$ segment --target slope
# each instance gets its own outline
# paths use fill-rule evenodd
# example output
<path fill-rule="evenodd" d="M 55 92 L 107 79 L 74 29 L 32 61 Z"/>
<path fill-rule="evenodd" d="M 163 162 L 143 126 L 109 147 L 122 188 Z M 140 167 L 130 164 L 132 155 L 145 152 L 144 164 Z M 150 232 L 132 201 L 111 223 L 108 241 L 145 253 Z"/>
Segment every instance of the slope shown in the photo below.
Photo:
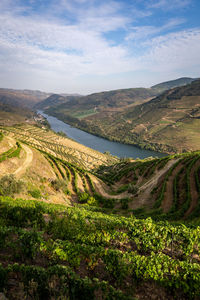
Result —
<path fill-rule="evenodd" d="M 3 102 L 1 101 L 7 102 L 7 104 L 15 106 L 22 106 L 26 107 L 31 108 L 37 103 L 42 101 L 44 99 L 51 95 L 50 94 L 45 92 L 30 90 L 20 90 L 8 89 L 0 88 L 0 101 Z"/>
<path fill-rule="evenodd" d="M 48 114 L 53 115 L 65 122 L 89 132 L 106 138 L 124 143 L 137 145 L 149 149 L 172 153 L 178 151 L 183 151 L 194 150 L 200 148 L 200 142 L 198 136 L 198 106 L 200 93 L 199 90 L 199 81 L 194 81 L 190 78 L 181 78 L 173 81 L 162 83 L 149 89 L 131 89 L 106 92 L 94 94 L 69 101 L 59 105 L 50 106 L 45 112 Z M 152 99 L 154 95 L 158 94 L 162 89 L 182 84 L 186 84 L 188 82 L 192 82 L 191 84 L 171 89 Z M 175 137 L 180 130 L 180 139 L 176 141 Z M 181 144 L 181 147 L 176 146 Z"/>
<path fill-rule="evenodd" d="M 166 91 L 164 90 L 169 90 L 169 89 L 181 86 L 189 84 L 194 81 L 198 79 L 196 78 L 182 77 L 183 78 L 179 78 L 175 80 L 172 80 L 165 82 L 157 84 L 151 87 L 152 89 L 156 89 L 159 93 Z"/>
<path fill-rule="evenodd" d="M 3 127 L 4 137 L 0 143 L 5 151 L 0 151 L 1 172 L 1 176 L 8 174 L 15 174 L 17 178 L 24 180 L 26 188 L 22 194 L 25 198 L 27 192 L 30 197 L 29 188 L 30 186 L 30 191 L 39 190 L 40 198 L 49 199 L 51 202 L 56 196 L 56 191 L 62 194 L 62 200 L 72 204 L 77 203 L 87 203 L 126 215 L 136 213 L 136 209 L 142 210 L 142 212 L 154 216 L 165 219 L 176 219 L 190 218 L 198 216 L 199 206 L 199 188 L 200 152 L 193 152 L 160 158 L 130 161 L 129 159 L 120 161 L 115 157 L 103 154 L 88 148 L 66 138 L 61 137 L 51 131 L 28 125 L 15 127 Z M 20 143 L 20 148 L 15 146 L 16 141 Z M 60 195 L 56 197 L 60 200 Z"/>
<path fill-rule="evenodd" d="M 186 86 L 175 88 L 165 92 L 159 96 L 143 104 L 133 107 L 129 107 L 121 112 L 117 112 L 113 113 L 107 112 L 93 116 L 89 116 L 82 120 L 65 115 L 56 111 L 53 114 L 65 121 L 84 130 L 88 131 L 94 134 L 102 136 L 111 140 L 115 140 L 120 142 L 139 145 L 140 147 L 169 153 L 195 150 L 200 148 L 199 127 L 200 117 L 200 81 L 197 80 Z"/>
<path fill-rule="evenodd" d="M 43 109 L 48 109 L 48 113 L 52 113 L 56 111 L 56 114 L 62 116 L 62 119 L 69 116 L 80 119 L 86 118 L 91 115 L 97 115 L 97 117 L 101 116 L 101 113 L 110 112 L 120 111 L 124 108 L 130 105 L 134 105 L 142 103 L 147 101 L 153 97 L 157 95 L 163 91 L 177 86 L 186 84 L 191 82 L 195 79 L 189 78 L 181 78 L 179 79 L 161 83 L 150 88 L 138 88 L 122 89 L 91 94 L 91 95 L 79 97 L 73 96 L 64 98 L 60 95 L 55 95 L 51 96 L 35 106 L 36 108 Z"/>
<path fill-rule="evenodd" d="M 142 299 L 184 300 L 189 299 L 199 300 L 200 291 L 200 228 L 194 224 L 200 224 L 200 151 L 144 160 L 119 160 L 114 157 L 102 154 L 80 145 L 66 138 L 60 137 L 50 130 L 28 125 L 14 127 L 1 127 L 0 136 L 0 251 L 0 295 L 9 299 L 99 299 L 127 300 Z"/>
<path fill-rule="evenodd" d="M 57 299 L 61 298 L 101 300 L 105 299 L 122 300 L 146 299 L 181 300 L 191 299 L 198 300 L 200 291 L 200 253 L 199 249 L 200 241 L 199 226 L 188 224 L 177 223 L 178 219 L 193 219 L 196 215 L 199 223 L 199 201 L 196 206 L 192 205 L 193 195 L 189 178 L 194 182 L 194 173 L 196 180 L 195 187 L 199 195 L 200 165 L 200 153 L 191 153 L 158 159 L 151 159 L 133 162 L 125 161 L 108 166 L 102 166 L 97 173 L 112 189 L 122 187 L 125 181 L 129 181 L 128 192 L 132 197 L 128 200 L 121 197 L 121 211 L 119 207 L 119 197 L 112 199 L 100 197 L 94 187 L 91 177 L 87 171 L 58 158 L 40 151 L 38 159 L 43 158 L 43 173 L 45 169 L 44 156 L 49 164 L 49 168 L 55 172 L 65 181 L 69 180 L 73 183 L 74 191 L 80 196 L 74 207 L 70 207 L 66 200 L 57 204 L 44 198 L 36 200 L 16 199 L 0 195 L 0 275 L 1 281 L 0 292 L 9 299 Z M 153 178 L 156 184 L 151 186 L 152 190 L 146 203 L 146 212 L 141 207 L 137 210 L 130 207 L 141 197 L 146 187 L 152 183 Z M 174 189 L 174 199 L 168 210 L 163 213 L 162 206 L 169 197 L 165 194 L 168 190 L 167 186 L 171 184 L 173 175 Z M 86 183 L 90 185 L 93 196 L 86 195 L 78 190 L 78 176 Z M 116 212 L 122 214 L 122 211 L 129 213 L 132 217 L 110 214 Z M 185 203 L 182 195 L 183 187 L 185 187 Z M 168 220 L 176 220 L 176 224 L 170 224 Z M 39 175 L 39 167 L 35 168 L 36 175 Z M 35 190 L 31 190 L 32 195 L 38 195 Z M 177 173 L 179 166 L 185 169 Z M 39 153 L 33 147 L 31 151 Z M 60 194 L 58 188 L 56 198 Z M 136 219 L 132 214 L 140 216 Z M 115 211 L 110 209 L 115 206 Z M 189 209 L 192 213 L 188 214 Z"/>

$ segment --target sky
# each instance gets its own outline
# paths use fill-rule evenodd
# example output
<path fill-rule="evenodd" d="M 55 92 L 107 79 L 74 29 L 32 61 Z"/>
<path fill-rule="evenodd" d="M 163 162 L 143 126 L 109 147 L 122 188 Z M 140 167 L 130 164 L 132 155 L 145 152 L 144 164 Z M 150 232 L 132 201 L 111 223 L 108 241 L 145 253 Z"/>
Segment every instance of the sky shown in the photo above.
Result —
<path fill-rule="evenodd" d="M 0 87 L 19 89 L 35 89 L 49 92 L 62 93 L 74 93 L 87 94 L 100 91 L 125 88 L 146 87 L 165 81 L 183 77 L 200 77 L 200 0 L 194 0 L 48 0 L 0 0 Z"/>

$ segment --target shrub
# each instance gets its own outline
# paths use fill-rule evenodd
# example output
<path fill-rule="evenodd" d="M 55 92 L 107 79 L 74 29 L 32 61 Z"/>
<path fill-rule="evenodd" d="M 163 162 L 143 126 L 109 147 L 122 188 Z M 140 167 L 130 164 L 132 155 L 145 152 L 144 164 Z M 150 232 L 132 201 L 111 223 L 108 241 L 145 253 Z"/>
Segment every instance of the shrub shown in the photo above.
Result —
<path fill-rule="evenodd" d="M 29 190 L 28 192 L 32 197 L 37 199 L 41 198 L 41 193 L 39 189 L 35 188 L 33 190 Z"/>
<path fill-rule="evenodd" d="M 93 206 L 98 206 L 98 204 L 97 200 L 93 197 L 91 197 L 93 196 L 89 197 L 88 202 L 87 200 L 88 205 Z"/>
<path fill-rule="evenodd" d="M 82 203 L 86 203 L 88 201 L 89 197 L 90 197 L 88 193 L 84 192 L 83 193 L 79 193 L 79 202 Z"/>
<path fill-rule="evenodd" d="M 138 191 L 138 187 L 131 183 L 130 183 L 128 187 L 128 192 L 134 194 L 136 194 Z"/>
<path fill-rule="evenodd" d="M 0 180 L 0 195 L 5 196 L 11 196 L 15 194 L 15 193 L 19 193 L 21 191 L 23 183 L 19 180 L 16 180 L 16 179 L 12 173 L 11 175 L 7 175 L 3 176 Z"/>
<path fill-rule="evenodd" d="M 124 198 L 120 200 L 122 210 L 123 209 L 128 209 L 128 205 L 129 199 L 128 198 Z"/>
<path fill-rule="evenodd" d="M 67 187 L 67 183 L 66 180 L 60 179 L 56 179 L 52 181 L 51 180 L 51 185 L 54 189 L 55 190 L 57 191 L 62 190 Z"/>
<path fill-rule="evenodd" d="M 51 185 L 54 189 L 56 191 L 61 191 L 65 194 L 68 195 L 72 194 L 71 193 L 68 188 L 68 182 L 66 180 L 62 179 L 56 179 L 52 181 L 51 180 Z"/>
<path fill-rule="evenodd" d="M 66 133 L 62 131 L 58 131 L 60 132 L 57 132 L 57 136 L 58 135 L 62 137 L 67 137 Z"/>

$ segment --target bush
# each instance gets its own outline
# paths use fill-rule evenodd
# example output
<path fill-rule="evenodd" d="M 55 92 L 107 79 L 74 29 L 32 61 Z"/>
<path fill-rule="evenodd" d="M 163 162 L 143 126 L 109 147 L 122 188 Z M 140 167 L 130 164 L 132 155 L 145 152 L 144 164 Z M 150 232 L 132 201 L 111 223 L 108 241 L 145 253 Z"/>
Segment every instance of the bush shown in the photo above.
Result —
<path fill-rule="evenodd" d="M 87 200 L 88 205 L 93 206 L 98 206 L 98 204 L 97 200 L 93 197 L 91 197 L 93 196 L 89 197 L 88 202 Z"/>
<path fill-rule="evenodd" d="M 60 132 L 57 132 L 57 136 L 58 135 L 62 137 L 67 137 L 66 133 L 62 131 L 58 131 Z"/>
<path fill-rule="evenodd" d="M 129 199 L 128 198 L 124 198 L 120 200 L 122 210 L 123 209 L 128 209 L 128 205 Z"/>
<path fill-rule="evenodd" d="M 82 203 L 87 203 L 87 202 L 90 197 L 88 193 L 84 192 L 83 193 L 79 193 L 79 202 Z"/>
<path fill-rule="evenodd" d="M 32 197 L 37 199 L 41 198 L 41 193 L 39 189 L 35 188 L 36 189 L 30 190 L 28 192 Z"/>
<path fill-rule="evenodd" d="M 68 185 L 66 180 L 60 179 L 56 179 L 52 181 L 51 180 L 51 185 L 54 189 L 54 190 L 58 191 L 60 190 L 64 191 L 67 187 Z"/>
<path fill-rule="evenodd" d="M 0 195 L 5 196 L 12 196 L 16 193 L 19 193 L 21 191 L 23 183 L 19 180 L 16 180 L 13 174 L 9 175 L 7 175 L 3 176 L 0 180 Z"/>
<path fill-rule="evenodd" d="M 130 183 L 128 187 L 128 192 L 134 194 L 136 194 L 138 191 L 138 187 L 131 183 Z"/>

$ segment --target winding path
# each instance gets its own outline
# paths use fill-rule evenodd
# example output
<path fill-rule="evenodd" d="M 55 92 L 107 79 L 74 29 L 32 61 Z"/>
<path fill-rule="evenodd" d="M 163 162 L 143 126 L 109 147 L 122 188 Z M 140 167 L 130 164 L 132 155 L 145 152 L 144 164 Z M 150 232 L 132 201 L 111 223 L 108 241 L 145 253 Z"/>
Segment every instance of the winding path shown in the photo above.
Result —
<path fill-rule="evenodd" d="M 27 146 L 23 144 L 22 147 L 23 149 L 26 153 L 26 158 L 22 164 L 13 174 L 19 176 L 24 173 L 24 171 L 28 168 L 31 163 L 33 159 L 33 153 L 31 149 Z"/>
<path fill-rule="evenodd" d="M 139 194 L 138 198 L 135 198 L 133 202 L 131 203 L 130 204 L 130 208 L 135 209 L 136 209 L 143 206 L 147 204 L 149 205 L 151 201 L 151 194 L 150 194 L 152 190 L 158 183 L 158 181 L 162 175 L 163 175 L 179 160 L 177 159 L 173 159 L 168 162 L 164 168 L 158 171 L 157 172 L 150 180 L 145 183 L 140 187 L 138 192 Z"/>
<path fill-rule="evenodd" d="M 99 179 L 98 180 L 95 176 L 91 175 L 90 176 L 91 178 L 95 187 L 95 190 L 101 195 L 106 198 L 116 199 L 120 199 L 124 198 L 128 196 L 128 193 L 126 192 L 122 193 L 118 195 L 112 195 L 106 192 L 106 188 L 107 188 L 106 184 Z"/>

